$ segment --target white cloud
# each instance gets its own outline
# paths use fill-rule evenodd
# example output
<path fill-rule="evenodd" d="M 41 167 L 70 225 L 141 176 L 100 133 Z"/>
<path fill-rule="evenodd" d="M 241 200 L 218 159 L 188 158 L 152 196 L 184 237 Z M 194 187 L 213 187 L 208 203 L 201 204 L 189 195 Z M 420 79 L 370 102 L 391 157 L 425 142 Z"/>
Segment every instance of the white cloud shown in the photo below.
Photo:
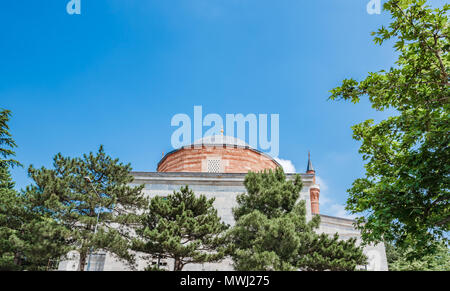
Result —
<path fill-rule="evenodd" d="M 316 183 L 320 185 L 320 196 L 319 200 L 321 206 L 325 206 L 326 212 L 325 214 L 332 216 L 343 218 L 352 219 L 354 219 L 356 216 L 348 213 L 345 209 L 345 205 L 337 203 L 331 198 L 329 192 L 328 193 L 329 187 L 326 181 L 325 180 L 318 176 L 316 176 Z"/>
<path fill-rule="evenodd" d="M 320 187 L 320 200 L 319 198 L 320 204 L 322 206 L 330 203 L 331 201 L 332 203 L 332 199 L 329 198 L 328 193 L 328 187 L 327 183 L 321 178 L 322 177 L 316 176 L 316 182 Z"/>
<path fill-rule="evenodd" d="M 278 158 L 274 159 L 281 165 L 285 173 L 296 173 L 296 169 L 291 160 L 285 160 Z"/>
<path fill-rule="evenodd" d="M 316 182 L 319 186 L 320 185 L 321 192 L 326 192 L 328 190 L 328 186 L 326 182 L 319 176 L 316 176 Z"/>

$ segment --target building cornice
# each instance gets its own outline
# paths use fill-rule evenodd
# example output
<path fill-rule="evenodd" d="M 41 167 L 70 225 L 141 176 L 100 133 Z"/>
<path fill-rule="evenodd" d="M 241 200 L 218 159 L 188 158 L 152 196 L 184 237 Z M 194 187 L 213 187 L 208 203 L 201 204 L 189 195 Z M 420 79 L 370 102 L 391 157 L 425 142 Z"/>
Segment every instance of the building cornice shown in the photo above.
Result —
<path fill-rule="evenodd" d="M 135 178 L 134 183 L 137 184 L 151 183 L 149 184 L 160 183 L 167 183 L 184 185 L 188 185 L 192 183 L 199 184 L 228 185 L 242 185 L 245 179 L 246 173 L 217 173 L 195 172 L 131 172 L 131 175 Z M 308 174 L 298 174 L 301 176 L 304 186 L 308 187 L 313 185 L 313 181 L 314 175 Z M 288 179 L 292 179 L 295 174 L 286 174 Z"/>

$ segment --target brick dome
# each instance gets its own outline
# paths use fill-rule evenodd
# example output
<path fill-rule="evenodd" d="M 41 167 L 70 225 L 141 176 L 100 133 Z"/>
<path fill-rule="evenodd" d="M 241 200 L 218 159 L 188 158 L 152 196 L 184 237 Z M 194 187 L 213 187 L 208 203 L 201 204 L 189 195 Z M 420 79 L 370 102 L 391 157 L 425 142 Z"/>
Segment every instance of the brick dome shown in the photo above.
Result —
<path fill-rule="evenodd" d="M 246 173 L 249 171 L 257 172 L 267 169 L 274 169 L 282 166 L 268 155 L 250 147 L 243 141 L 233 137 L 217 135 L 215 136 L 209 136 L 197 141 L 192 144 L 173 151 L 166 154 L 158 164 L 157 172 L 202 172 L 225 173 Z"/>

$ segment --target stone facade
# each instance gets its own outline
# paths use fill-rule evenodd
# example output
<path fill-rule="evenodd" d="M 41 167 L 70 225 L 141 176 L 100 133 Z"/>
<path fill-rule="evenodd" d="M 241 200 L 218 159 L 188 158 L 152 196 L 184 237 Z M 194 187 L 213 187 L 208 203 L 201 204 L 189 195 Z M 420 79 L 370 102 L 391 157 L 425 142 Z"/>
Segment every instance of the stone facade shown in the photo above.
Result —
<path fill-rule="evenodd" d="M 320 214 L 321 220 L 320 226 L 318 230 L 319 233 L 325 233 L 331 235 L 335 233 L 339 234 L 340 239 L 357 238 L 357 244 L 361 244 L 361 239 L 359 231 L 355 229 L 353 225 L 354 221 L 349 219 L 334 217 Z M 365 270 L 378 271 L 387 271 L 388 267 L 385 249 L 385 245 L 381 243 L 381 244 L 365 246 L 363 251 L 368 258 L 368 263 L 366 266 L 362 266 L 359 268 Z"/>
<path fill-rule="evenodd" d="M 187 185 L 197 194 L 203 194 L 209 198 L 215 198 L 214 206 L 225 223 L 233 225 L 234 221 L 231 210 L 236 206 L 236 196 L 246 191 L 243 184 L 246 173 L 173 173 L 149 172 L 133 172 L 134 180 L 133 185 L 145 185 L 144 192 L 148 197 L 161 196 L 165 196 L 179 190 L 183 186 Z M 312 184 L 313 175 L 302 174 L 303 188 L 300 194 L 300 199 L 306 200 L 308 219 L 311 219 L 311 214 L 309 189 Z M 287 174 L 288 177 L 292 177 L 292 174 Z"/>
<path fill-rule="evenodd" d="M 234 220 L 232 214 L 232 208 L 236 206 L 236 196 L 246 191 L 243 185 L 245 174 L 239 173 L 172 173 L 150 172 L 133 172 L 134 179 L 133 186 L 145 185 L 144 192 L 148 197 L 165 196 L 179 190 L 181 186 L 188 185 L 197 194 L 203 194 L 209 198 L 215 198 L 214 206 L 225 223 L 234 225 Z M 360 243 L 360 235 L 358 231 L 354 229 L 352 220 L 321 215 L 321 225 L 317 232 L 323 232 L 331 235 L 337 232 L 343 240 L 355 236 Z M 369 264 L 366 266 L 361 266 L 361 269 L 374 270 L 387 270 L 387 264 L 385 252 L 383 243 L 375 246 L 369 246 L 364 248 L 364 252 L 369 258 Z M 307 216 L 308 221 L 312 218 L 310 195 L 311 189 L 315 184 L 313 174 L 301 174 L 302 180 L 304 186 L 300 194 L 300 199 L 306 200 Z M 208 271 L 223 270 L 233 270 L 232 263 L 229 259 L 220 263 L 210 264 L 195 264 L 187 265 L 183 270 L 204 270 Z M 110 254 L 106 254 L 106 258 L 104 264 L 104 271 L 123 270 L 132 270 L 132 268 L 123 263 Z M 143 258 L 138 253 L 137 270 L 143 270 L 150 262 L 156 264 L 157 258 Z M 77 262 L 75 259 L 72 263 L 64 262 L 60 265 L 60 270 L 77 269 Z M 168 270 L 174 266 L 172 261 L 164 259 L 160 261 Z M 292 177 L 292 174 L 287 174 L 288 178 Z"/>

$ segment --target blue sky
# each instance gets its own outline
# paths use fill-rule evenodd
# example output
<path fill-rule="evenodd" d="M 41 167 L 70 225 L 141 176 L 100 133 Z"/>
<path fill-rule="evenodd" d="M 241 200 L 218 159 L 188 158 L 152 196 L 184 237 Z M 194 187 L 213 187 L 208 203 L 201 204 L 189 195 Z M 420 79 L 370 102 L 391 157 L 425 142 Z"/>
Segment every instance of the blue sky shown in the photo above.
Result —
<path fill-rule="evenodd" d="M 357 151 L 359 144 L 353 140 L 350 126 L 369 118 L 384 119 L 389 113 L 375 112 L 367 101 L 357 104 L 327 101 L 329 91 L 347 77 L 362 78 L 370 71 L 385 69 L 393 65 L 395 58 L 391 42 L 381 47 L 373 44 L 370 32 L 389 22 L 389 15 L 369 15 L 366 11 L 367 0 L 322 0 L 310 1 L 288 0 L 82 0 L 82 15 L 68 15 L 65 8 L 68 0 L 44 1 L 5 1 L 0 10 L 0 107 L 12 110 L 11 131 L 18 145 L 17 157 L 26 167 L 12 171 L 19 190 L 30 183 L 26 171 L 29 165 L 50 167 L 54 155 L 59 152 L 70 157 L 97 150 L 102 143 L 109 154 L 131 164 L 136 171 L 155 171 L 163 152 L 171 151 L 170 137 L 175 129 L 169 124 L 173 115 L 183 113 L 193 116 L 193 105 L 202 105 L 204 114 L 216 113 L 224 117 L 228 113 L 280 114 L 280 158 L 290 160 L 298 172 L 305 172 L 308 149 L 322 185 L 321 213 L 342 216 L 348 189 L 354 179 L 363 175 L 363 161 Z"/>

